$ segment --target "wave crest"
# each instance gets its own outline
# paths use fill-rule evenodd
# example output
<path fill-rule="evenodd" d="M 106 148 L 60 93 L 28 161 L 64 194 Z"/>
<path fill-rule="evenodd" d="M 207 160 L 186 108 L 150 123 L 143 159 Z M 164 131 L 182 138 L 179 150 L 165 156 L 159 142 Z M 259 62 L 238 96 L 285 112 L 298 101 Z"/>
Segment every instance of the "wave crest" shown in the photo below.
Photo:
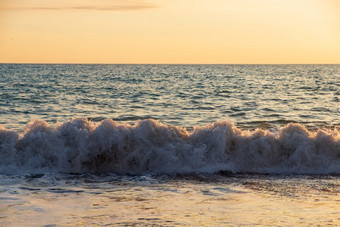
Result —
<path fill-rule="evenodd" d="M 33 121 L 26 125 L 23 132 L 16 132 L 0 126 L 0 172 L 4 173 L 49 171 L 53 172 L 92 173 L 152 173 L 157 174 L 224 171 L 256 173 L 315 174 L 340 174 L 340 134 L 338 129 L 329 130 L 308 131 L 303 125 L 291 123 L 275 131 L 257 129 L 253 131 L 241 130 L 228 121 L 218 122 L 202 127 L 196 127 L 190 132 L 184 128 L 167 125 L 151 119 L 138 121 L 133 125 L 118 123 L 109 119 L 96 123 L 89 121 L 85 118 L 81 118 L 57 124 L 53 126 L 42 120 Z"/>

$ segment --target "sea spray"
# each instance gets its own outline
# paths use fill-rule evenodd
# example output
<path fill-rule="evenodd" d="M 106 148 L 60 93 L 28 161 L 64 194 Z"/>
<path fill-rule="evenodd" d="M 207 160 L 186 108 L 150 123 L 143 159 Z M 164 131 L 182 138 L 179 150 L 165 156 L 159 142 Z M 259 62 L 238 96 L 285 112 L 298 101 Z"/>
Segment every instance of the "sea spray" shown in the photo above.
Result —
<path fill-rule="evenodd" d="M 340 174 L 340 134 L 338 129 L 326 129 L 314 131 L 309 131 L 302 124 L 290 123 L 275 131 L 259 129 L 251 131 L 239 129 L 229 121 L 216 122 L 205 126 L 197 126 L 191 131 L 181 127 L 167 125 L 151 119 L 137 121 L 134 125 L 119 123 L 109 119 L 96 123 L 83 118 L 79 118 L 53 125 L 41 120 L 36 120 L 28 123 L 22 133 L 0 127 L 0 173 L 24 172 L 28 173 L 45 172 L 80 173 L 124 173 L 140 174 L 149 173 L 154 174 L 187 173 L 197 172 L 210 173 L 221 171 L 275 174 Z"/>

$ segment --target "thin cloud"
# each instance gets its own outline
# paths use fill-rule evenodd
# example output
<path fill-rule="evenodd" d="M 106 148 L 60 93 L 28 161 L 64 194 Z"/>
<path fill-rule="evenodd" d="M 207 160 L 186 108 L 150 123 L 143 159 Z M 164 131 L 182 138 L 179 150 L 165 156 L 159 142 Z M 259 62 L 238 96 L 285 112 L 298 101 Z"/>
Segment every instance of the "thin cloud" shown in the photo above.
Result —
<path fill-rule="evenodd" d="M 99 11 L 131 11 L 144 10 L 151 9 L 159 7 L 158 6 L 152 3 L 141 1 L 130 2 L 126 1 L 127 2 L 118 2 L 115 4 L 103 5 L 91 5 L 73 6 L 75 5 L 69 6 L 20 6 L 4 7 L 0 7 L 0 9 L 7 10 L 36 10 L 55 11 L 68 10 Z"/>

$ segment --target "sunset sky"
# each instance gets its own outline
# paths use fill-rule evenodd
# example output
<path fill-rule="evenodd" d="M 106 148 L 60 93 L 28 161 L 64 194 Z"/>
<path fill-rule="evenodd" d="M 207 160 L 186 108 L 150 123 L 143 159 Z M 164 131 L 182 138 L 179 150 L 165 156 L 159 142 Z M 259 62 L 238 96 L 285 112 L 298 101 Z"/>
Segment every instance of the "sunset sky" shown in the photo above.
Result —
<path fill-rule="evenodd" d="M 340 64 L 340 0 L 334 0 L 144 0 L 0 0 L 0 63 L 138 63 L 241 64 L 330 63 Z"/>

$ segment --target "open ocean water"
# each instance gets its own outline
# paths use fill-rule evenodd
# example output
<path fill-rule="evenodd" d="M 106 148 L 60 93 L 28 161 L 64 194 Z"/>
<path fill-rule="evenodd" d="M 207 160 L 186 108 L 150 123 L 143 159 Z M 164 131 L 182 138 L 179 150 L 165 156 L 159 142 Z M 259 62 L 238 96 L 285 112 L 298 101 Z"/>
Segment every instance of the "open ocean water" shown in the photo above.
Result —
<path fill-rule="evenodd" d="M 0 226 L 210 226 L 242 226 L 246 225 L 285 226 L 340 226 L 340 65 L 74 65 L 0 64 Z"/>

